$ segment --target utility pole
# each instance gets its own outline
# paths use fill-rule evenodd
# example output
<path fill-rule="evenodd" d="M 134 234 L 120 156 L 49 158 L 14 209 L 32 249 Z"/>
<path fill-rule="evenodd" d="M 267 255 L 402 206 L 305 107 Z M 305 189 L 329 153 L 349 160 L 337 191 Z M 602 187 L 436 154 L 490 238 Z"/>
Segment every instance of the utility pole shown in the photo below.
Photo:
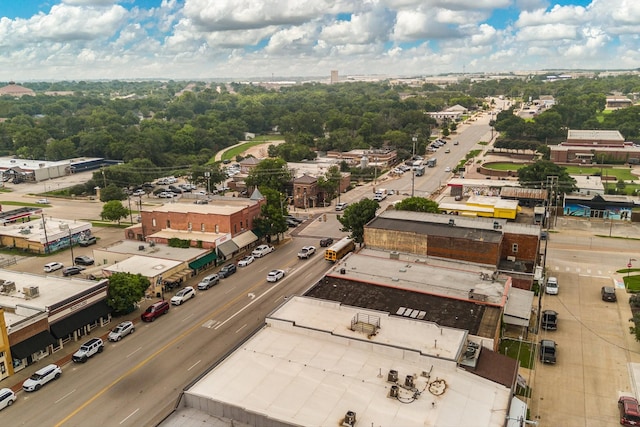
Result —
<path fill-rule="evenodd" d="M 69 242 L 69 243 L 71 254 L 72 265 L 75 265 L 75 261 L 73 249 L 72 235 L 72 231 L 70 225 L 68 226 Z"/>
<path fill-rule="evenodd" d="M 131 204 L 131 197 L 132 196 L 128 195 L 128 202 L 130 217 L 130 221 L 132 225 L 133 223 L 132 213 Z"/>
<path fill-rule="evenodd" d="M 47 232 L 45 216 L 43 212 L 42 218 L 43 228 L 45 239 L 45 245 L 44 249 L 45 253 L 49 253 L 50 249 L 49 248 L 49 244 Z"/>
<path fill-rule="evenodd" d="M 411 197 L 414 197 L 415 183 L 415 169 L 413 165 L 413 163 L 411 168 L 412 172 L 411 191 Z M 413 145 L 413 149 L 412 160 L 416 159 L 415 158 L 416 146 L 417 140 L 417 136 L 412 137 Z"/>

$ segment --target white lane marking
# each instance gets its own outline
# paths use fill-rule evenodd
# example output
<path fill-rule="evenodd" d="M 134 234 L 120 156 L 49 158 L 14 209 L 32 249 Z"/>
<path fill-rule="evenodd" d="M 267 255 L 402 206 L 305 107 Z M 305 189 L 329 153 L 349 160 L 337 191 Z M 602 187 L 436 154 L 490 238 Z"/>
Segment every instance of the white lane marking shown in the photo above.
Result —
<path fill-rule="evenodd" d="M 139 347 L 128 355 L 125 357 L 128 358 L 143 348 L 141 347 Z"/>
<path fill-rule="evenodd" d="M 188 319 L 193 316 L 193 313 L 192 313 L 188 315 L 182 319 L 182 322 L 186 321 Z"/>
<path fill-rule="evenodd" d="M 134 411 L 120 422 L 119 424 L 121 425 L 127 421 L 127 420 L 138 412 L 140 408 L 138 408 Z"/>
<path fill-rule="evenodd" d="M 245 324 L 234 332 L 237 334 L 238 333 L 248 325 L 246 324 Z"/>
<path fill-rule="evenodd" d="M 56 404 L 60 402 L 69 396 L 77 390 L 75 389 L 73 390 L 60 398 L 61 399 L 56 400 L 55 403 Z"/>
<path fill-rule="evenodd" d="M 199 364 L 201 361 L 202 360 L 198 360 L 197 362 L 192 365 L 192 366 L 187 369 L 187 371 L 189 371 Z"/>
<path fill-rule="evenodd" d="M 248 297 L 251 299 L 254 299 L 255 298 L 255 294 L 253 293 L 248 293 Z"/>

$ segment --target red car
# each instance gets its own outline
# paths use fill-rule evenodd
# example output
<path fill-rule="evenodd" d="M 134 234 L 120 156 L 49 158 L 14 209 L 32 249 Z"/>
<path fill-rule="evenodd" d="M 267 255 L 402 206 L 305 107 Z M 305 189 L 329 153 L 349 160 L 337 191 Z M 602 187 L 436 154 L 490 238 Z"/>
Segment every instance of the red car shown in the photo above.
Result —
<path fill-rule="evenodd" d="M 147 308 L 147 309 L 141 316 L 141 321 L 152 322 L 158 317 L 168 312 L 170 308 L 170 304 L 166 301 L 158 301 Z"/>
<path fill-rule="evenodd" d="M 630 396 L 621 396 L 618 401 L 618 405 L 620 413 L 620 424 L 624 426 L 640 426 L 640 412 L 638 402 L 636 399 Z"/>

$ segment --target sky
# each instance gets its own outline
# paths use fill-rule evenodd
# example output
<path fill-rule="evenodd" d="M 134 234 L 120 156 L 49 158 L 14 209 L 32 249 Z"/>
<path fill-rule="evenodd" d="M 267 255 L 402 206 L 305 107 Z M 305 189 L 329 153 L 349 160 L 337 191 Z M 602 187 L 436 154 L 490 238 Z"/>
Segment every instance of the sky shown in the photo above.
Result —
<path fill-rule="evenodd" d="M 501 72 L 570 69 L 630 69 L 640 67 L 640 0 L 0 0 L 0 81 L 127 79 L 229 79 L 271 78 L 278 80 L 290 78 L 327 76 L 336 69 L 342 78 L 358 75 L 398 76 L 419 76 L 449 73 Z"/>

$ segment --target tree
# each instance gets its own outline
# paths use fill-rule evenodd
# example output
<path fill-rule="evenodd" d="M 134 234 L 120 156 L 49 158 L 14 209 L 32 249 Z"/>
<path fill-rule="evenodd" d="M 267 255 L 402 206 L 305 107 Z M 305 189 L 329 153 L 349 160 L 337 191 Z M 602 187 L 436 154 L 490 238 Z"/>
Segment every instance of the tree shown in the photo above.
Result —
<path fill-rule="evenodd" d="M 410 197 L 404 199 L 395 205 L 395 210 L 401 210 L 419 212 L 440 213 L 439 208 L 437 202 L 433 201 L 433 200 L 421 197 Z"/>
<path fill-rule="evenodd" d="M 278 235 L 285 232 L 288 228 L 284 216 L 286 213 L 286 197 L 281 193 L 275 190 L 264 187 L 260 190 L 265 198 L 267 203 L 261 207 L 261 217 L 254 219 L 254 226 L 261 234 L 269 236 L 274 235 Z"/>
<path fill-rule="evenodd" d="M 103 220 L 114 221 L 118 221 L 118 225 L 121 219 L 127 217 L 129 214 L 129 210 L 123 206 L 119 200 L 112 200 L 105 203 L 102 211 L 100 215 Z"/>
<path fill-rule="evenodd" d="M 263 160 L 259 163 L 250 171 L 248 176 L 245 181 L 248 187 L 259 187 L 261 192 L 265 188 L 269 188 L 280 192 L 284 192 L 286 186 L 292 179 L 291 174 L 287 167 L 287 163 L 283 159 L 277 158 L 273 159 L 269 158 Z"/>
<path fill-rule="evenodd" d="M 359 202 L 349 205 L 344 211 L 343 215 L 338 218 L 339 222 L 343 225 L 342 231 L 350 232 L 350 237 L 357 243 L 362 244 L 364 241 L 364 226 L 375 217 L 376 212 L 379 207 L 379 202 L 366 198 Z"/>
<path fill-rule="evenodd" d="M 124 194 L 123 190 L 112 183 L 106 186 L 108 187 L 103 188 L 100 193 L 100 199 L 102 202 L 117 201 L 126 199 L 128 197 Z"/>
<path fill-rule="evenodd" d="M 318 186 L 324 194 L 324 199 L 325 201 L 333 199 L 337 191 L 344 190 L 339 188 L 342 175 L 338 166 L 332 165 L 328 170 L 324 176 L 318 176 Z"/>
<path fill-rule="evenodd" d="M 144 297 L 145 291 L 150 287 L 150 281 L 145 277 L 139 274 L 135 275 L 128 273 L 113 273 L 109 278 L 109 283 L 107 299 L 107 305 L 117 312 L 126 313 L 131 311 L 133 306 Z"/>
<path fill-rule="evenodd" d="M 554 189 L 561 193 L 569 193 L 577 189 L 575 180 L 567 172 L 566 168 L 559 166 L 552 162 L 547 160 L 539 160 L 533 164 L 522 168 L 518 170 L 518 180 L 521 186 L 527 188 L 547 188 L 547 178 L 551 176 L 557 177 L 557 188 Z"/>

